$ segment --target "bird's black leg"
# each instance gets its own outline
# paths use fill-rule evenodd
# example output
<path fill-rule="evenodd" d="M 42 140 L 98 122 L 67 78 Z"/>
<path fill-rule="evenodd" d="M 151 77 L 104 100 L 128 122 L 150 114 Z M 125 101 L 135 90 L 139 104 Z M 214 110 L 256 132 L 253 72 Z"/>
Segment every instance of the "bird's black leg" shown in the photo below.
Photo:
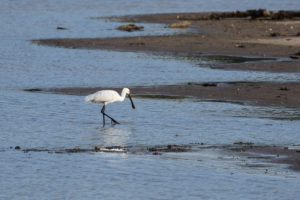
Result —
<path fill-rule="evenodd" d="M 105 125 L 105 106 L 104 104 L 101 110 L 101 112 L 103 116 L 103 128 Z"/>
<path fill-rule="evenodd" d="M 105 119 L 104 115 L 111 119 L 111 121 L 115 123 L 116 124 L 120 124 L 120 123 L 105 113 L 105 105 L 104 105 L 101 111 L 101 112 L 103 115 L 103 126 L 105 125 L 105 121 L 104 117 Z"/>
<path fill-rule="evenodd" d="M 105 113 L 104 114 L 111 119 L 111 122 L 114 122 L 116 124 L 120 124 L 120 123 Z"/>

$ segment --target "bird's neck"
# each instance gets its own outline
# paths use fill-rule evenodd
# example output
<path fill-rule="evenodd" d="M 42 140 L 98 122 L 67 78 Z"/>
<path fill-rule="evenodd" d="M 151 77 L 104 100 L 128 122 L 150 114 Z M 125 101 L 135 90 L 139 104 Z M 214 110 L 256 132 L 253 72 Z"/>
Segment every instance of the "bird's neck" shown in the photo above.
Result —
<path fill-rule="evenodd" d="M 120 99 L 120 101 L 124 101 L 124 100 L 126 97 L 126 92 L 124 91 L 122 91 Z"/>

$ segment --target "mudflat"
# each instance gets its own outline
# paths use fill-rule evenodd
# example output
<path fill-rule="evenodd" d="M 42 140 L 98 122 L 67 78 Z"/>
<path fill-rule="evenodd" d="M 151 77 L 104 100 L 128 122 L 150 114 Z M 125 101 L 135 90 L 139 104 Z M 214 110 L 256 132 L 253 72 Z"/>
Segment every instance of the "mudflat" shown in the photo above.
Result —
<path fill-rule="evenodd" d="M 264 106 L 277 106 L 296 107 L 300 107 L 300 83 L 292 82 L 285 83 L 255 82 L 210 82 L 208 83 L 189 83 L 178 85 L 165 85 L 146 87 L 139 86 L 130 88 L 132 94 L 142 97 L 157 98 L 184 98 L 191 97 L 209 101 L 213 100 L 227 102 L 233 102 L 251 105 Z M 45 89 L 44 92 L 58 93 L 72 95 L 87 95 L 96 91 L 106 89 L 113 89 L 120 92 L 123 88 L 106 88 L 102 87 L 84 88 L 75 87 L 73 88 L 59 88 Z M 38 88 L 37 91 L 41 91 Z M 32 91 L 33 89 L 28 89 Z"/>
<path fill-rule="evenodd" d="M 259 56 L 263 58 L 272 58 L 276 60 L 211 65 L 211 68 L 216 69 L 265 71 L 276 72 L 284 72 L 293 73 L 300 72 L 300 63 L 298 58 L 300 58 L 300 12 L 292 11 L 286 11 L 270 12 L 266 10 L 252 10 L 243 12 L 185 13 L 137 15 L 131 16 L 112 17 L 121 21 L 134 23 L 141 22 L 162 23 L 167 25 L 187 22 L 186 34 L 175 35 L 153 36 L 124 37 L 114 38 L 79 38 L 47 39 L 33 40 L 32 42 L 37 44 L 68 48 L 105 49 L 123 51 L 135 51 L 169 53 L 176 55 L 223 55 L 246 56 Z M 300 83 L 294 82 L 283 83 L 273 82 L 239 82 L 217 83 L 205 84 L 207 83 L 190 83 L 186 79 L 186 84 L 146 87 L 139 87 L 131 88 L 133 93 L 141 95 L 161 95 L 188 96 L 206 100 L 229 101 L 235 101 L 245 103 L 252 105 L 271 106 L 277 106 L 300 107 Z M 81 95 L 93 92 L 103 88 L 62 88 L 58 89 L 53 89 L 52 92 Z"/>
<path fill-rule="evenodd" d="M 300 12 L 296 12 L 292 14 L 280 17 L 272 18 L 272 15 L 265 10 L 259 11 L 251 15 L 246 12 L 212 13 L 185 13 L 163 14 L 139 15 L 132 16 L 114 17 L 119 20 L 131 22 L 145 22 L 169 24 L 179 23 L 183 21 L 188 21 L 190 25 L 185 34 L 175 35 L 153 36 L 122 37 L 114 38 L 72 38 L 48 39 L 32 40 L 37 44 L 49 45 L 70 48 L 107 49 L 125 51 L 144 51 L 195 54 L 207 54 L 228 55 L 251 56 L 292 57 L 297 58 L 300 50 Z M 294 66 L 299 68 L 299 62 L 294 62 Z M 293 68 L 289 64 L 288 68 Z"/>

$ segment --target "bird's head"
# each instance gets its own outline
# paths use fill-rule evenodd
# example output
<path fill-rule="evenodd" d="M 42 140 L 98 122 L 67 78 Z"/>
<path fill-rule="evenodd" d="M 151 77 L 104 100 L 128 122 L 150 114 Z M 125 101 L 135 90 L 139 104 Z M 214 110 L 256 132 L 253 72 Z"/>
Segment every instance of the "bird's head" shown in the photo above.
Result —
<path fill-rule="evenodd" d="M 122 94 L 124 92 L 126 94 L 130 94 L 130 90 L 127 88 L 123 88 Z"/>

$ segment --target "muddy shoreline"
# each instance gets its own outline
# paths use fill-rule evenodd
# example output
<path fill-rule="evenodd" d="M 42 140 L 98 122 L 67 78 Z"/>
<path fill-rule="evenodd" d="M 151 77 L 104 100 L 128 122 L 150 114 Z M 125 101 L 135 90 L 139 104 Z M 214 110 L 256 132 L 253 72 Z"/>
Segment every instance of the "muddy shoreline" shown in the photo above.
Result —
<path fill-rule="evenodd" d="M 185 31 L 185 34 L 175 35 L 151 36 L 122 37 L 114 38 L 63 38 L 41 39 L 31 41 L 36 44 L 68 48 L 101 49 L 123 51 L 158 52 L 164 53 L 197 55 L 202 54 L 225 55 L 248 56 L 254 56 L 286 58 L 294 58 L 294 62 L 286 63 L 271 62 L 261 65 L 251 66 L 244 64 L 240 64 L 239 67 L 228 65 L 221 66 L 225 69 L 254 70 L 264 71 L 295 72 L 299 72 L 300 64 L 299 60 L 300 42 L 300 21 L 299 12 L 292 12 L 286 11 L 281 13 L 271 12 L 264 10 L 257 10 L 256 12 L 252 11 L 241 12 L 193 13 L 155 14 L 113 17 L 110 19 L 127 22 L 159 23 L 166 24 L 166 28 L 173 23 L 179 23 L 184 21 L 188 21 L 190 25 Z M 143 28 L 147 29 L 147 25 Z"/>
<path fill-rule="evenodd" d="M 188 98 L 190 97 L 199 99 L 205 101 L 212 101 L 210 100 L 225 102 L 234 102 L 248 105 L 265 106 L 271 106 L 300 107 L 300 83 L 294 82 L 283 83 L 267 82 L 220 82 L 198 83 L 193 83 L 189 82 L 189 83 L 178 85 L 167 85 L 143 87 L 142 86 L 129 88 L 134 96 L 149 98 Z M 97 87 L 85 88 L 76 87 L 72 88 L 55 88 L 41 89 L 39 88 L 25 89 L 25 91 L 32 92 L 43 92 L 83 96 L 105 89 L 113 89 L 119 92 L 123 89 L 121 88 L 115 88 Z"/>
<path fill-rule="evenodd" d="M 243 63 L 225 64 L 213 65 L 209 67 L 213 69 L 233 70 L 240 70 L 259 71 L 263 71 L 277 73 L 299 73 L 300 71 L 300 62 L 294 61 L 287 61 L 283 62 L 263 62 Z"/>

